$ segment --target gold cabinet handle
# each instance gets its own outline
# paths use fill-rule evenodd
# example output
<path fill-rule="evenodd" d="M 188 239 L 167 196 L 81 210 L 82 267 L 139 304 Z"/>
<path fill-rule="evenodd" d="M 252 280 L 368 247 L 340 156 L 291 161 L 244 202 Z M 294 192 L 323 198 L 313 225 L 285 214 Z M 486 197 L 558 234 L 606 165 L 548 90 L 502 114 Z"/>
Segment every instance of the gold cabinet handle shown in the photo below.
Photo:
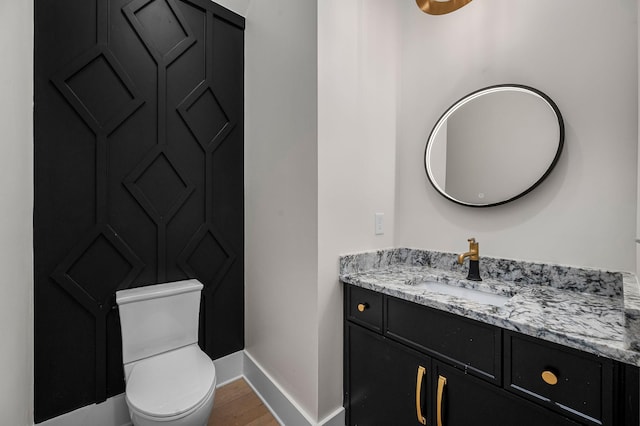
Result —
<path fill-rule="evenodd" d="M 444 393 L 444 389 L 447 383 L 447 379 L 443 376 L 439 376 L 438 380 L 437 395 L 436 418 L 437 416 L 437 426 L 443 426 L 443 412 L 442 405 Z"/>
<path fill-rule="evenodd" d="M 426 369 L 422 366 L 418 366 L 416 384 L 416 413 L 419 424 L 426 425 L 427 419 L 422 415 L 421 392 L 422 384 L 424 376 L 426 373 Z"/>
<path fill-rule="evenodd" d="M 357 305 L 357 308 L 359 312 L 363 312 L 369 307 L 367 303 L 361 303 Z"/>
<path fill-rule="evenodd" d="M 550 385 L 555 385 L 559 382 L 558 381 L 557 375 L 553 372 L 549 370 L 546 370 L 542 372 L 541 376 L 543 381 L 546 383 Z"/>

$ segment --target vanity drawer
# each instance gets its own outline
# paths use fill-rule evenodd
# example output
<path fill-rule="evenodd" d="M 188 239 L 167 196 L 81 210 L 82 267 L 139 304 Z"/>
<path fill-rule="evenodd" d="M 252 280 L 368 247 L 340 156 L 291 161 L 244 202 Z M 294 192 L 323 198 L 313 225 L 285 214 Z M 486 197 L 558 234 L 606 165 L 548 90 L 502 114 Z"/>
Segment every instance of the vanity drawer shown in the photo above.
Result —
<path fill-rule="evenodd" d="M 510 332 L 505 332 L 505 387 L 515 393 L 549 407 L 568 416 L 578 419 L 587 424 L 594 424 L 612 425 L 612 403 L 614 366 L 610 360 L 559 345 Z"/>
<path fill-rule="evenodd" d="M 346 289 L 346 299 L 347 299 L 345 315 L 348 320 L 382 333 L 383 311 L 383 295 L 373 291 L 349 285 Z"/>
<path fill-rule="evenodd" d="M 450 363 L 466 372 L 494 383 L 501 384 L 501 352 L 502 348 L 501 329 L 490 325 L 392 297 L 387 297 L 385 335 Z"/>

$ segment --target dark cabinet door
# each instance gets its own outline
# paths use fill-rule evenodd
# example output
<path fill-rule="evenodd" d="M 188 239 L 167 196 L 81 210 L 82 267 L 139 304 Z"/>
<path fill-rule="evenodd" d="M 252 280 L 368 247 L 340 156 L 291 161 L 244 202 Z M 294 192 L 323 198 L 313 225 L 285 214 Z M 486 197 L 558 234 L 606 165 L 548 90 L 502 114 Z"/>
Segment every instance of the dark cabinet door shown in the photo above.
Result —
<path fill-rule="evenodd" d="M 434 425 L 429 404 L 429 384 L 431 380 L 431 368 L 429 358 L 355 325 L 346 324 L 345 391 L 345 404 L 347 411 L 347 424 L 354 426 L 377 425 L 381 426 L 398 425 L 414 426 L 423 424 L 418 419 L 419 413 L 426 419 L 427 425 Z M 420 398 L 416 402 L 416 392 Z"/>
<path fill-rule="evenodd" d="M 435 396 L 433 403 L 434 418 L 431 424 L 439 426 L 458 426 L 481 425 L 504 426 L 569 426 L 578 424 L 557 414 L 522 399 L 509 394 L 503 390 L 447 365 L 433 361 L 431 394 Z"/>

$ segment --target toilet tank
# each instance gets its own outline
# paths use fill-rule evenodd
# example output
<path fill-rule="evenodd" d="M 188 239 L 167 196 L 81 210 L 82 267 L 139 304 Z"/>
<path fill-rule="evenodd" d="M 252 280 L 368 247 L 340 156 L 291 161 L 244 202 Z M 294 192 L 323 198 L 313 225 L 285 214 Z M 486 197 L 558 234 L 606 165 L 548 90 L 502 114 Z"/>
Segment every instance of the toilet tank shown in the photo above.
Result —
<path fill-rule="evenodd" d="M 120 291 L 116 292 L 116 301 L 118 305 L 121 324 L 123 355 L 123 363 L 125 364 L 198 342 L 198 332 L 200 299 L 203 286 L 200 282 L 194 279 L 181 281 L 153 285 Z"/>

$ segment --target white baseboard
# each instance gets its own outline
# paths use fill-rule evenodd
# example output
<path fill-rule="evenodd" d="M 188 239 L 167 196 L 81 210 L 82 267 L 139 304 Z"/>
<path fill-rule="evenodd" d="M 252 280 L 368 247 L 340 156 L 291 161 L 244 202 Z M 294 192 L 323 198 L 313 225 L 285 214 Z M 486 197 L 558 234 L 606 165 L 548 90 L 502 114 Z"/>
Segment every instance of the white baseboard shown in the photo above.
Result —
<path fill-rule="evenodd" d="M 306 412 L 276 383 L 253 358 L 250 354 L 245 351 L 245 356 L 244 375 L 246 380 L 256 392 L 281 424 L 287 426 L 312 426 L 314 423 Z"/>
<path fill-rule="evenodd" d="M 245 351 L 244 378 L 251 386 L 280 423 L 285 426 L 345 426 L 345 412 L 343 407 L 341 407 L 319 422 L 313 421 L 306 411 L 296 403 L 294 399 L 283 389 L 279 385 L 255 360 L 249 353 Z"/>
<path fill-rule="evenodd" d="M 346 413 L 344 407 L 340 407 L 332 413 L 323 419 L 319 424 L 319 426 L 345 426 L 346 422 Z"/>
<path fill-rule="evenodd" d="M 84 426 L 88 425 L 97 426 L 131 426 L 132 424 L 123 393 L 108 399 L 103 403 L 86 406 L 38 424 L 38 426 Z"/>
<path fill-rule="evenodd" d="M 239 351 L 213 361 L 216 368 L 217 388 L 243 377 L 244 373 L 243 371 L 244 359 L 244 351 Z"/>
<path fill-rule="evenodd" d="M 242 377 L 247 381 L 281 425 L 288 426 L 345 426 L 345 409 L 341 407 L 318 423 L 314 422 L 306 412 L 295 401 L 246 351 L 239 351 L 214 361 L 218 383 L 217 388 Z M 123 393 L 108 399 L 103 403 L 86 406 L 76 410 L 38 424 L 40 426 L 132 426 L 124 395 Z"/>

